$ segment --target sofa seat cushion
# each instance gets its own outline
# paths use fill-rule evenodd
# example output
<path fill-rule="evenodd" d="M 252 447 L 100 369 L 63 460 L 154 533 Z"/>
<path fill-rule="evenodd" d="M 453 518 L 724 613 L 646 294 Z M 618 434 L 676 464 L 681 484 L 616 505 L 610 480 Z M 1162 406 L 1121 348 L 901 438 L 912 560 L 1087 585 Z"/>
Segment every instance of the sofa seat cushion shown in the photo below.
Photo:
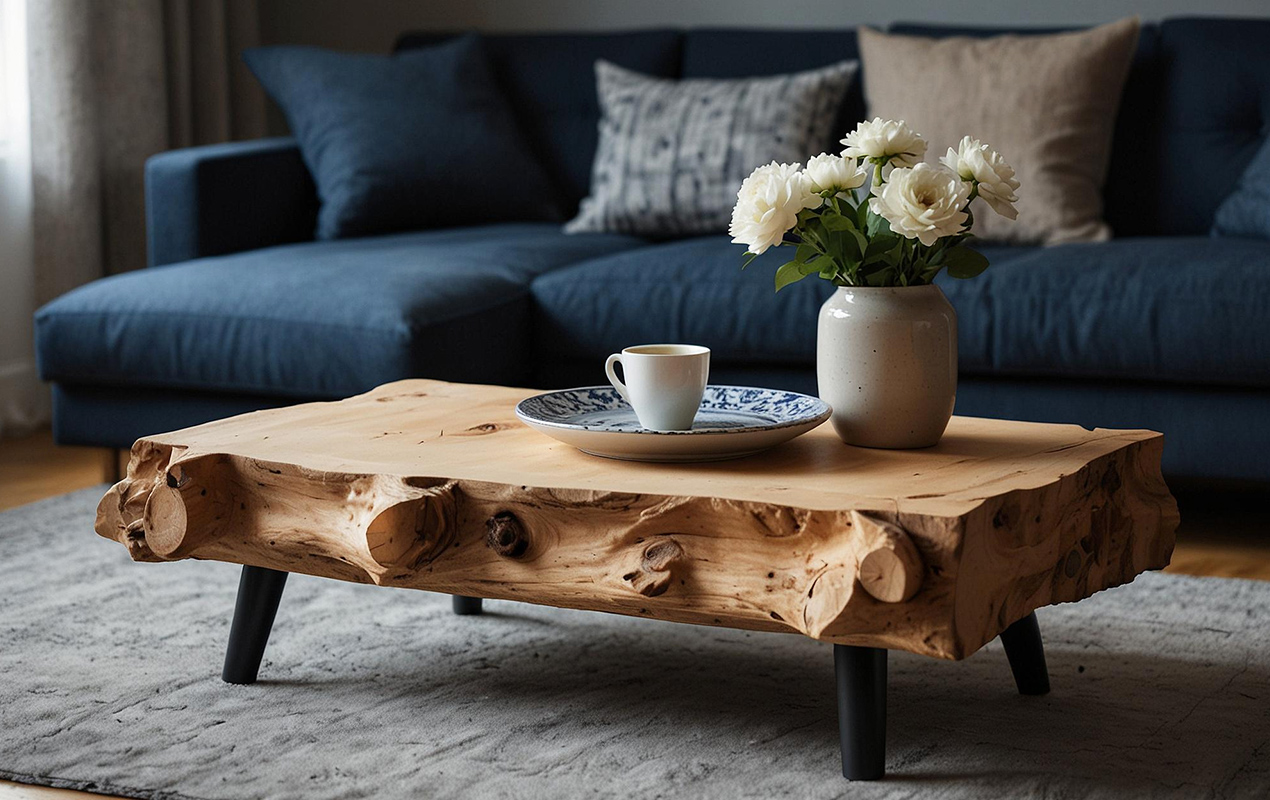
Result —
<path fill-rule="evenodd" d="M 529 223 L 454 229 L 353 240 L 305 243 L 204 259 L 105 278 L 59 297 L 37 313 L 37 356 L 44 379 L 76 384 L 193 389 L 311 398 L 348 396 L 388 381 L 417 376 L 456 380 L 520 382 L 528 377 L 529 287 L 531 278 L 562 265 L 636 246 L 638 239 L 598 234 L 566 236 L 558 225 Z"/>
<path fill-rule="evenodd" d="M 984 247 L 993 267 L 977 278 L 963 282 L 943 276 L 938 281 L 958 311 L 960 363 L 963 374 L 994 376 L 1044 376 L 1188 382 L 1236 386 L 1270 386 L 1270 260 L 1270 242 L 1197 238 L 1120 240 L 1049 247 Z M 665 341 L 691 342 L 712 347 L 714 363 L 725 365 L 810 367 L 814 364 L 816 312 L 832 287 L 810 278 L 772 295 L 772 274 L 789 252 L 769 251 L 741 272 L 739 248 L 722 237 L 707 237 L 630 250 L 552 272 L 534 280 L 536 360 L 593 361 L 598 376 L 603 356 L 632 344 Z"/>
<path fill-rule="evenodd" d="M 990 269 L 974 281 L 960 282 L 942 276 L 939 282 L 959 313 L 961 343 L 973 342 L 980 357 L 963 365 L 963 371 L 1021 376 L 1048 375 L 1182 382 L 1247 387 L 1270 386 L 1270 273 L 1270 242 L 1196 237 L 1156 237 L 1043 248 Z"/>
<path fill-rule="evenodd" d="M 809 278 L 774 293 L 775 268 L 792 256 L 792 248 L 772 248 L 741 271 L 744 248 L 730 243 L 725 236 L 708 236 L 640 248 L 574 265 L 537 278 L 532 285 L 536 308 L 535 334 L 537 362 L 591 360 L 600 368 L 606 355 L 634 344 L 669 341 L 700 344 L 712 348 L 712 365 L 808 367 L 814 363 L 816 321 L 819 308 L 834 288 L 826 282 Z M 986 251 L 995 261 L 1030 251 L 1034 248 L 996 247 Z"/>

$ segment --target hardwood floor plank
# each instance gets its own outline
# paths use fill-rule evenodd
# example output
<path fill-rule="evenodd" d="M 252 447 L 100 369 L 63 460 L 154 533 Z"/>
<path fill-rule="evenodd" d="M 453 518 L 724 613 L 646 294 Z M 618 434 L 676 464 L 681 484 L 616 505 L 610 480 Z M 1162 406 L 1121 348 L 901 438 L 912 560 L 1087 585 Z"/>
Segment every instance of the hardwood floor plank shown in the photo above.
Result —
<path fill-rule="evenodd" d="M 97 448 L 59 447 L 53 443 L 51 431 L 44 430 L 25 438 L 0 440 L 0 511 L 102 483 L 105 479 L 105 464 L 111 451 Z"/>

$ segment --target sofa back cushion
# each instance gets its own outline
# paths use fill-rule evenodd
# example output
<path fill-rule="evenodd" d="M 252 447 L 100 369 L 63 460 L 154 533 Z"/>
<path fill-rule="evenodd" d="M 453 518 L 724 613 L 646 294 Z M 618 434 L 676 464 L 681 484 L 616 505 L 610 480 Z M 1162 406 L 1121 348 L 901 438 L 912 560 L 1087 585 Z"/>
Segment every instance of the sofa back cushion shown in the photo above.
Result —
<path fill-rule="evenodd" d="M 827 140 L 846 89 L 853 82 L 858 62 L 844 61 L 824 68 L 782 75 L 726 79 L 702 78 L 656 79 L 600 60 L 595 66 L 603 115 L 589 194 L 582 202 L 578 216 L 565 226 L 568 233 L 609 232 L 664 238 L 727 232 L 740 185 L 752 171 L 764 164 L 802 162 L 819 152 L 820 145 Z"/>
<path fill-rule="evenodd" d="M 584 34 L 492 34 L 482 36 L 495 77 L 506 94 L 532 151 L 556 184 L 562 209 L 571 217 L 589 188 L 592 164 L 598 141 L 599 110 L 594 67 L 596 60 L 603 59 L 632 70 L 660 77 L 677 77 L 680 66 L 681 34 L 668 29 L 626 33 Z M 455 36 L 451 33 L 418 32 L 405 34 L 398 40 L 397 50 L 421 47 Z"/>
<path fill-rule="evenodd" d="M 1270 19 L 1189 19 L 1165 20 L 1160 29 L 1160 63 L 1163 87 L 1160 107 L 1150 119 L 1158 127 L 1162 153 L 1153 170 L 1157 172 L 1155 190 L 1138 198 L 1156 221 L 1158 234 L 1206 234 L 1212 225 L 1217 208 L 1232 191 L 1270 133 Z"/>
<path fill-rule="evenodd" d="M 688 31 L 684 36 L 682 78 L 740 78 L 784 74 L 822 68 L 841 61 L 859 59 L 856 30 L 781 30 L 702 29 Z M 823 145 L 816 152 L 836 153 L 841 150 L 840 139 L 864 117 L 864 103 L 859 75 L 849 86 L 838 114 Z"/>
<path fill-rule="evenodd" d="M 1157 232 L 1154 218 L 1142 208 L 1140 195 L 1144 190 L 1155 191 L 1153 184 L 1163 160 L 1158 126 L 1161 83 L 1158 62 L 1159 27 L 1148 23 L 1140 28 L 1137 49 L 1124 85 L 1103 192 L 1103 216 L 1115 236 L 1149 235 Z M 1028 35 L 1046 35 L 1071 31 L 1079 28 L 1032 27 L 1022 28 L 948 26 L 912 23 L 896 23 L 887 30 L 891 33 L 930 37 L 959 36 L 981 38 L 1005 34 Z"/>
<path fill-rule="evenodd" d="M 500 221 L 554 221 L 561 217 L 547 176 L 524 144 L 508 103 L 492 77 L 480 41 L 471 35 L 395 56 L 335 52 L 312 47 L 278 46 L 247 49 L 242 57 L 268 93 L 284 111 L 317 188 L 320 202 L 316 238 L 329 239 Z M 490 203 L 491 187 L 500 185 L 501 203 Z M 516 175 L 516 181 L 506 184 L 506 175 Z"/>

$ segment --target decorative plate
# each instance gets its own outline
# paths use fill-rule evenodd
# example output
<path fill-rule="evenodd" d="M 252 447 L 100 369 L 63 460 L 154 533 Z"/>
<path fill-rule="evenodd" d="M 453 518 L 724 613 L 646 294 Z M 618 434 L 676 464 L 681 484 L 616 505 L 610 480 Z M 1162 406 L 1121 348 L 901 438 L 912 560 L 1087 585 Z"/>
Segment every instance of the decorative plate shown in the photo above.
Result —
<path fill-rule="evenodd" d="M 611 386 L 575 388 L 536 395 L 520 402 L 515 409 L 517 417 L 531 427 L 590 454 L 615 459 L 658 462 L 682 462 L 724 460 L 754 454 L 794 438 L 822 424 L 832 413 L 825 401 L 803 394 L 772 389 L 708 385 L 691 431 L 651 431 L 641 427 L 630 405 Z"/>

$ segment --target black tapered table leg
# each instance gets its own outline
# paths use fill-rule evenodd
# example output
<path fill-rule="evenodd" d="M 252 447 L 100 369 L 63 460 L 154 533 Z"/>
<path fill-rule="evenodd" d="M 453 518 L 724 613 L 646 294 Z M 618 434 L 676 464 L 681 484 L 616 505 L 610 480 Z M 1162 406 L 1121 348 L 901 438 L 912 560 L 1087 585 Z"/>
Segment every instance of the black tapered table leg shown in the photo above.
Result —
<path fill-rule="evenodd" d="M 482 613 L 482 599 L 478 597 L 473 597 L 457 595 L 452 595 L 452 602 L 453 613 L 457 615 L 478 615 Z"/>
<path fill-rule="evenodd" d="M 288 573 L 259 567 L 243 566 L 222 675 L 224 682 L 239 684 L 250 684 L 255 682 L 285 584 Z"/>
<path fill-rule="evenodd" d="M 875 780 L 883 777 L 885 770 L 887 669 L 887 651 L 883 649 L 834 644 L 834 653 L 843 776 L 850 780 Z"/>
<path fill-rule="evenodd" d="M 1035 612 L 1013 624 L 999 635 L 1006 654 L 1019 692 L 1024 695 L 1044 695 L 1050 691 L 1050 684 L 1039 626 Z"/>

